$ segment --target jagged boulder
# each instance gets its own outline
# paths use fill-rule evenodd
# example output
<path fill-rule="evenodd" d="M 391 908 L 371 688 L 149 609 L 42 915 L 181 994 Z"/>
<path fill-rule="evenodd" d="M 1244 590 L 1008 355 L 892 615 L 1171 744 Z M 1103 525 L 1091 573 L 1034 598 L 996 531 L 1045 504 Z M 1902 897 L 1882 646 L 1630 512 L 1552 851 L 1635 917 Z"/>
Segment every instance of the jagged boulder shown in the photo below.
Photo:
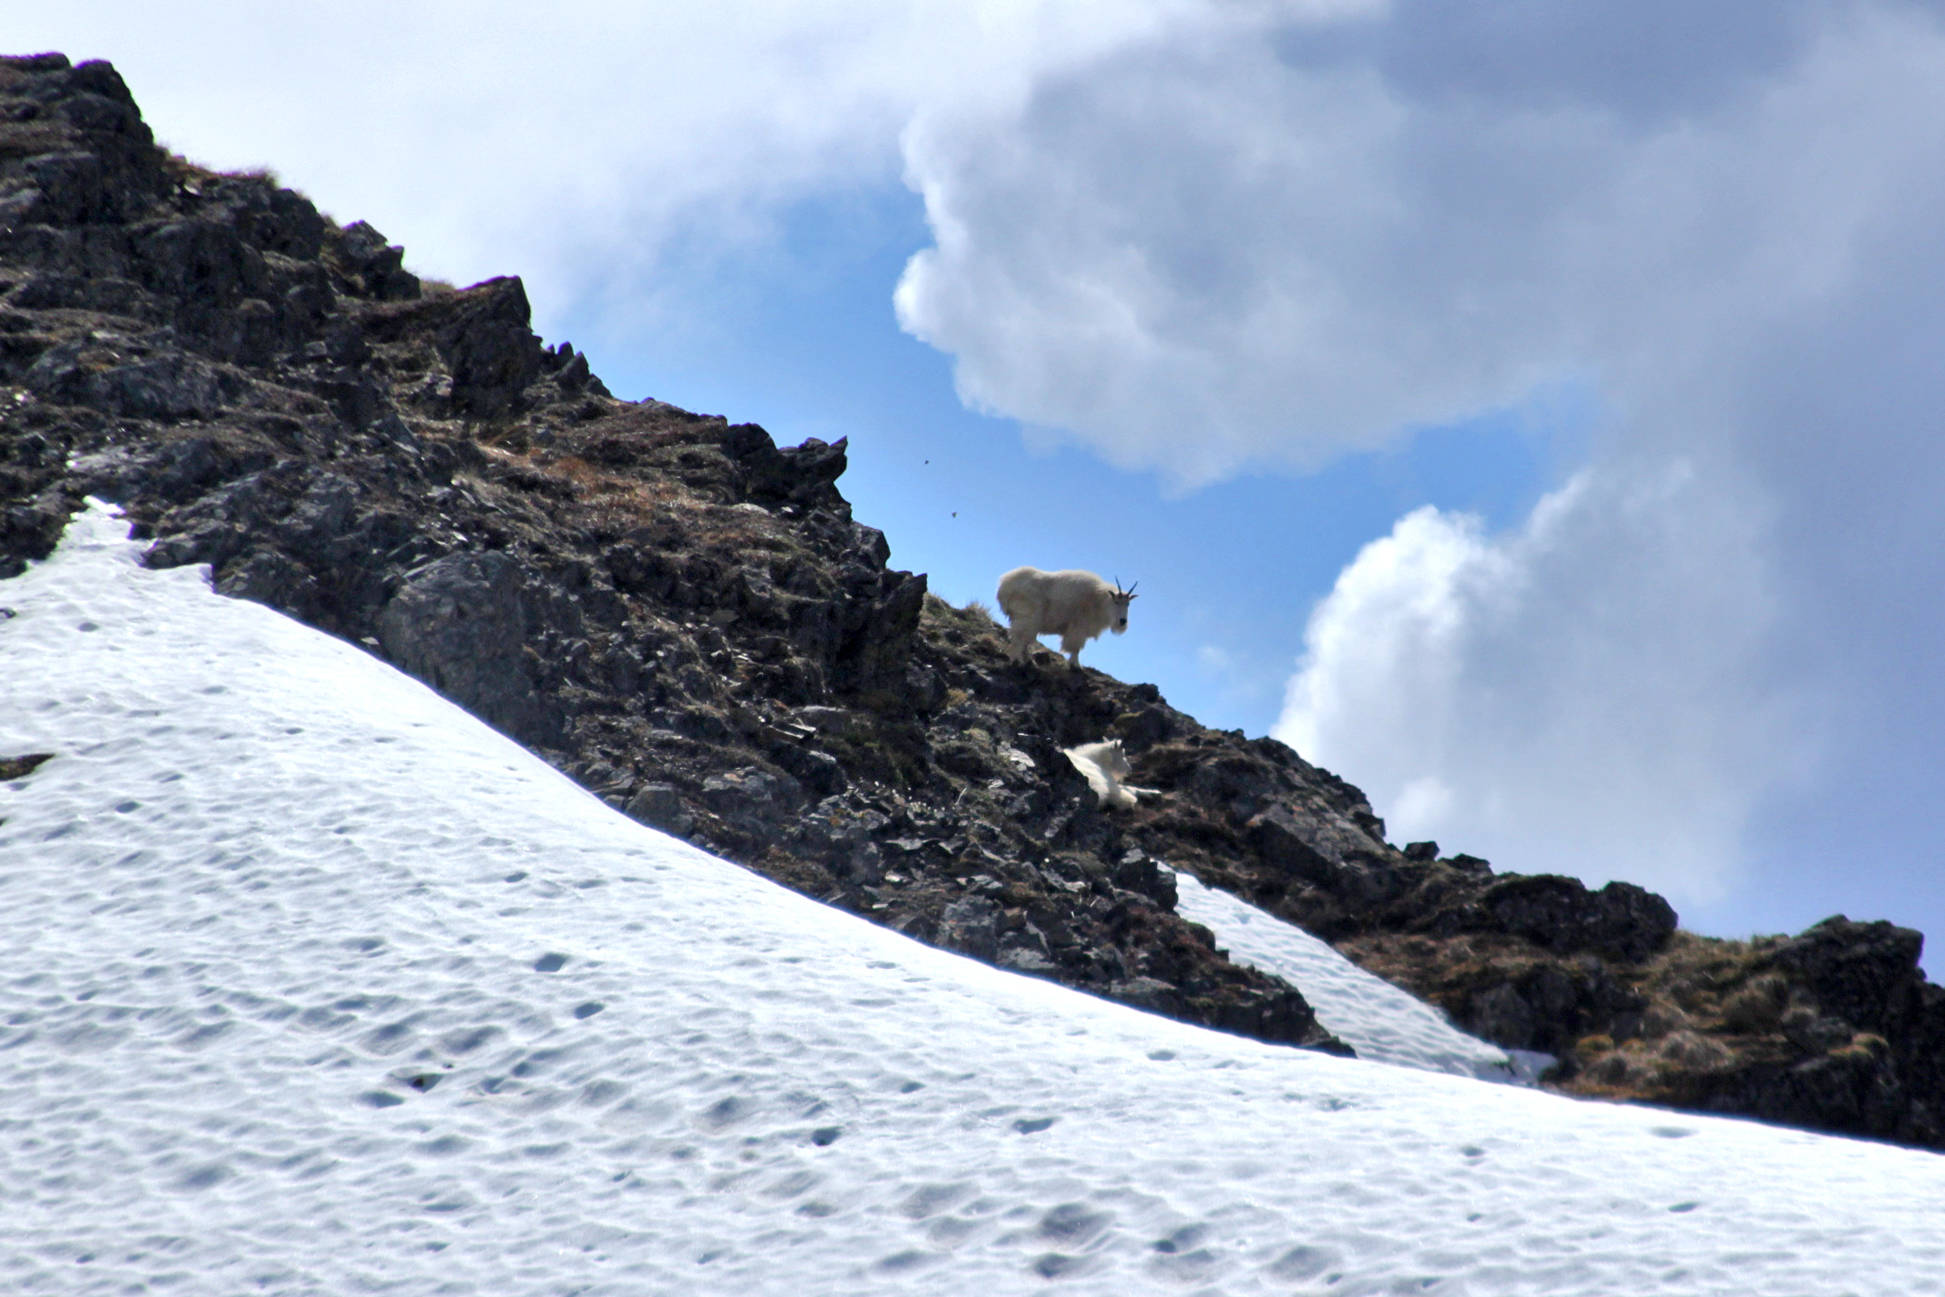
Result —
<path fill-rule="evenodd" d="M 518 564 L 503 553 L 452 554 L 415 571 L 376 617 L 377 638 L 386 656 L 454 701 L 516 738 L 540 746 L 559 741 L 563 720 L 558 708 L 540 692 L 524 647 L 527 615 Z"/>
<path fill-rule="evenodd" d="M 796 447 L 779 448 L 759 424 L 739 424 L 727 428 L 722 447 L 739 471 L 741 492 L 751 501 L 776 505 L 792 504 L 807 508 L 828 507 L 840 501 L 835 484 L 847 466 L 847 438 L 830 444 L 814 438 Z"/>
<path fill-rule="evenodd" d="M 490 417 L 512 411 L 546 366 L 547 353 L 530 329 L 530 307 L 521 282 L 516 276 L 489 280 L 464 293 L 450 295 L 448 317 L 436 335 L 437 345 L 451 372 L 450 398 L 453 410 L 463 415 Z"/>
<path fill-rule="evenodd" d="M 0 579 L 16 576 L 25 570 L 27 562 L 44 558 L 52 552 L 66 526 L 76 501 L 63 500 L 57 501 L 41 500 L 27 505 L 10 503 L 0 507 Z"/>
<path fill-rule="evenodd" d="M 1475 904 L 1480 916 L 1471 930 L 1495 930 L 1526 938 L 1549 949 L 1566 952 L 1586 950 L 1602 953 L 1630 962 L 1641 962 L 1663 946 L 1676 929 L 1678 916 L 1665 899 L 1630 883 L 1612 882 L 1593 892 L 1577 879 L 1552 875 L 1501 877 L 1484 888 Z"/>
<path fill-rule="evenodd" d="M 1839 914 L 1823 921 L 1774 950 L 1769 957 L 1775 966 L 1795 974 L 1821 1007 L 1861 1029 L 1876 1032 L 1910 1012 L 1925 982 L 1918 965 L 1923 946 L 1923 934 L 1882 921 L 1859 924 Z"/>

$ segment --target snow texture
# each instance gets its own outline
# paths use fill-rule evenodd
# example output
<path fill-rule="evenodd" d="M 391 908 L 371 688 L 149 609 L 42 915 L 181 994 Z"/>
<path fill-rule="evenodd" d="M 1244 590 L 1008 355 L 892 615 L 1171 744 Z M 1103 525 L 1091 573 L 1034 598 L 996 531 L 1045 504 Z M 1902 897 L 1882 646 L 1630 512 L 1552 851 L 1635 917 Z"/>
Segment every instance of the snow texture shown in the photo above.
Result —
<path fill-rule="evenodd" d="M 824 907 L 613 813 L 532 756 L 366 654 L 251 604 L 215 597 L 195 570 L 143 571 L 119 523 L 98 512 L 76 521 L 62 550 L 1 590 L 0 754 L 56 753 L 38 772 L 0 786 L 0 1187 L 0 1290 L 25 1293 L 932 1294 L 1078 1293 L 1865 1294 L 1945 1292 L 1945 1161 L 1922 1152 L 1667 1112 L 1575 1102 L 1531 1090 L 1269 1046 L 1181 1025 L 933 950 Z"/>
<path fill-rule="evenodd" d="M 1508 1051 L 1460 1031 L 1441 1012 L 1398 987 L 1350 963 L 1325 942 L 1227 892 L 1206 887 L 1191 875 L 1177 870 L 1178 914 L 1210 929 L 1233 960 L 1278 977 L 1300 988 L 1323 1025 L 1353 1047 L 1361 1059 L 1491 1080 L 1530 1082 L 1555 1061 L 1551 1055 L 1528 1051 Z"/>

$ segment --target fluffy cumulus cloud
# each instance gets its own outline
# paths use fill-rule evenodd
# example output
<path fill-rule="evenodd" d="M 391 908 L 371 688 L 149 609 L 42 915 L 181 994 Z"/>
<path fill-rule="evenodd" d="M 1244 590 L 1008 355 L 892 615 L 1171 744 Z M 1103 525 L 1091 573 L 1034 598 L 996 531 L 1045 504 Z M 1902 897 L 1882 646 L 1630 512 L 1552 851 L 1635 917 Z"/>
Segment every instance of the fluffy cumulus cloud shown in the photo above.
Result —
<path fill-rule="evenodd" d="M 1584 473 L 1504 535 L 1464 518 L 1419 511 L 1364 551 L 1317 610 L 1278 732 L 1371 790 L 1400 833 L 1436 835 L 1514 867 L 1642 879 L 1703 902 L 1735 883 L 1753 823 L 1821 756 L 1847 765 L 1843 777 L 1922 807 L 1941 793 L 1925 759 L 1945 724 L 1932 676 L 1945 526 L 1936 507 L 1945 474 L 1935 415 L 1945 391 L 1931 341 L 1945 334 L 1945 184 L 1945 25 L 1936 6 L 1915 3 L 1517 4 L 1459 6 L 1403 0 L 1380 9 L 1133 41 L 1036 85 L 1017 105 L 932 106 L 905 133 L 905 166 L 931 217 L 936 242 L 911 262 L 896 299 L 905 328 L 953 355 L 962 396 L 1189 487 L 1256 466 L 1307 466 L 1520 402 L 1564 374 L 1591 382 L 1606 415 Z"/>
<path fill-rule="evenodd" d="M 1044 76 L 1018 104 L 928 107 L 905 133 L 908 178 L 924 195 L 937 243 L 913 259 L 896 298 L 906 328 L 952 354 L 968 401 L 1081 438 L 1112 458 L 1195 485 L 1265 461 L 1305 466 L 1397 438 L 1403 430 L 1507 406 L 1565 368 L 1599 365 L 1616 384 L 1678 376 L 1754 324 L 1816 306 L 1849 284 L 1858 239 L 1905 165 L 1933 158 L 1938 131 L 1913 124 L 1938 109 L 1937 27 L 1918 13 L 1832 6 L 1448 5 L 1401 3 L 1389 9 L 1129 42 L 1064 74 Z"/>
<path fill-rule="evenodd" d="M 1747 507 L 1726 495 L 1724 483 L 1688 460 L 1590 468 L 1543 501 L 1517 532 L 1488 536 L 1477 519 L 1422 507 L 1360 553 L 1310 619 L 1302 668 L 1290 684 L 1279 736 L 1358 775 L 1398 841 L 1431 839 L 1509 864 L 1646 883 L 1682 903 L 1720 899 L 1734 883 L 1744 821 L 1775 781 L 1802 768 L 1809 702 L 1773 676 L 1764 655 L 1781 613 Z"/>

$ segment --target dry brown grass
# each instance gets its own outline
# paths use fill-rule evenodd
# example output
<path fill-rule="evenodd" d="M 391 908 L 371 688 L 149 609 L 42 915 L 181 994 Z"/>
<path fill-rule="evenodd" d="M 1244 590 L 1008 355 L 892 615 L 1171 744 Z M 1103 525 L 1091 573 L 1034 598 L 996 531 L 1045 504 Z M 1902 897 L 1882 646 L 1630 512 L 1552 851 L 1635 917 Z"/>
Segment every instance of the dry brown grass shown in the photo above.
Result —
<path fill-rule="evenodd" d="M 1766 973 L 1754 977 L 1724 1000 L 1721 1015 L 1722 1024 L 1731 1031 L 1747 1033 L 1777 1029 L 1788 1004 L 1789 990 L 1786 980 L 1776 973 Z"/>
<path fill-rule="evenodd" d="M 1596 1056 L 1589 1062 L 1584 1062 L 1578 1088 L 1592 1091 L 1607 1097 L 1626 1097 L 1638 1089 L 1646 1078 L 1649 1070 L 1645 1063 L 1629 1052 L 1614 1050 Z"/>
<path fill-rule="evenodd" d="M 800 548 L 787 527 L 760 505 L 718 502 L 664 473 L 646 477 L 633 470 L 611 468 L 578 455 L 531 447 L 521 450 L 487 447 L 488 453 L 519 473 L 529 473 L 568 488 L 581 523 L 602 536 L 617 537 L 645 527 L 679 528 L 684 548 L 734 551 L 742 560 L 756 554 L 790 555 Z"/>
<path fill-rule="evenodd" d="M 1739 1061 L 1783 1047 L 1778 1029 L 1792 1002 L 1788 982 L 1768 966 L 1768 954 L 1781 939 L 1729 940 L 1677 932 L 1666 948 L 1641 967 L 1624 971 L 1621 979 L 1647 1001 L 1638 1019 L 1638 1035 L 1618 1042 L 1607 1034 L 1588 1035 L 1576 1043 L 1574 1055 L 1580 1070 L 1567 1086 L 1572 1092 L 1598 1097 L 1675 1103 L 1694 1093 L 1701 1078 L 1734 1068 Z"/>
<path fill-rule="evenodd" d="M 165 173 L 180 185 L 194 190 L 209 182 L 226 179 L 260 181 L 274 188 L 283 188 L 281 178 L 274 168 L 264 165 L 225 170 L 203 164 L 173 152 L 166 152 L 162 164 Z"/>
<path fill-rule="evenodd" d="M 1724 1067 L 1733 1060 L 1733 1052 L 1719 1040 L 1691 1030 L 1679 1030 L 1669 1034 L 1658 1043 L 1656 1053 L 1659 1058 L 1682 1069 L 1706 1071 Z"/>
<path fill-rule="evenodd" d="M 1739 1034 L 1772 1030 L 1787 1001 L 1787 983 L 1768 968 L 1768 955 L 1780 938 L 1741 940 L 1703 937 L 1679 930 L 1664 949 L 1630 979 L 1672 1020 L 1679 1014 L 1671 1029 L 1690 1028 L 1708 1033 Z"/>
<path fill-rule="evenodd" d="M 949 643 L 961 646 L 973 641 L 991 639 L 1000 632 L 985 605 L 976 600 L 970 602 L 962 608 L 957 608 L 935 595 L 927 593 L 922 614 L 935 630 L 945 634 Z"/>
<path fill-rule="evenodd" d="M 1677 1032 L 1688 1030 L 1694 1025 L 1690 1015 L 1678 1005 L 1664 1000 L 1652 1000 L 1642 1014 L 1641 1023 L 1641 1033 L 1644 1038 L 1655 1039 Z"/>
<path fill-rule="evenodd" d="M 1831 1056 L 1845 1060 L 1872 1061 L 1886 1058 L 1890 1048 L 1888 1041 L 1882 1036 L 1875 1033 L 1859 1032 L 1854 1035 L 1850 1043 L 1829 1051 Z"/>
<path fill-rule="evenodd" d="M 488 458 L 525 475 L 531 475 L 566 486 L 575 504 L 587 513 L 586 521 L 597 530 L 616 535 L 665 518 L 672 509 L 701 508 L 701 503 L 667 479 L 645 479 L 617 474 L 574 455 L 550 455 L 532 450 L 517 451 L 485 444 L 482 448 Z"/>

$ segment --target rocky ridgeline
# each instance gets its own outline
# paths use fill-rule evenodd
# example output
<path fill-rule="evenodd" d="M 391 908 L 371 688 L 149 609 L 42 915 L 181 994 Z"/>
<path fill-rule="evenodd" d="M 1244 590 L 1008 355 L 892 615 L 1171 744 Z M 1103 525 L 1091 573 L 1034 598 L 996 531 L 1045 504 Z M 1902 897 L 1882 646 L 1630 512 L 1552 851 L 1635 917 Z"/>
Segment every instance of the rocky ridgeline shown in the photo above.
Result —
<path fill-rule="evenodd" d="M 267 175 L 215 175 L 158 150 L 114 69 L 49 55 L 0 62 L 0 576 L 46 554 L 86 494 L 122 503 L 159 566 L 208 563 L 220 592 L 260 601 L 370 649 L 542 754 L 615 806 L 814 896 L 936 944 L 1167 1015 L 1272 1041 L 1340 1050 L 1294 987 L 1229 960 L 1206 931 L 1174 914 L 1173 866 L 1303 925 L 1498 1043 L 1559 1054 L 1555 1086 L 1945 1147 L 1945 993 L 1918 974 L 1916 932 L 1834 919 L 1798 937 L 1734 944 L 1680 933 L 1668 904 L 1635 886 L 1496 874 L 1482 860 L 1390 845 L 1363 794 L 1274 741 L 1209 730 L 1167 706 L 1157 690 L 1056 664 L 1010 665 L 990 616 L 933 598 L 838 493 L 845 443 L 778 448 L 761 428 L 613 398 L 571 346 L 542 346 L 517 278 L 456 290 L 421 282 L 370 225 L 337 226 Z M 1143 785 L 1159 791 L 1131 812 L 1103 813 L 1060 747 L 1119 736 Z"/>

